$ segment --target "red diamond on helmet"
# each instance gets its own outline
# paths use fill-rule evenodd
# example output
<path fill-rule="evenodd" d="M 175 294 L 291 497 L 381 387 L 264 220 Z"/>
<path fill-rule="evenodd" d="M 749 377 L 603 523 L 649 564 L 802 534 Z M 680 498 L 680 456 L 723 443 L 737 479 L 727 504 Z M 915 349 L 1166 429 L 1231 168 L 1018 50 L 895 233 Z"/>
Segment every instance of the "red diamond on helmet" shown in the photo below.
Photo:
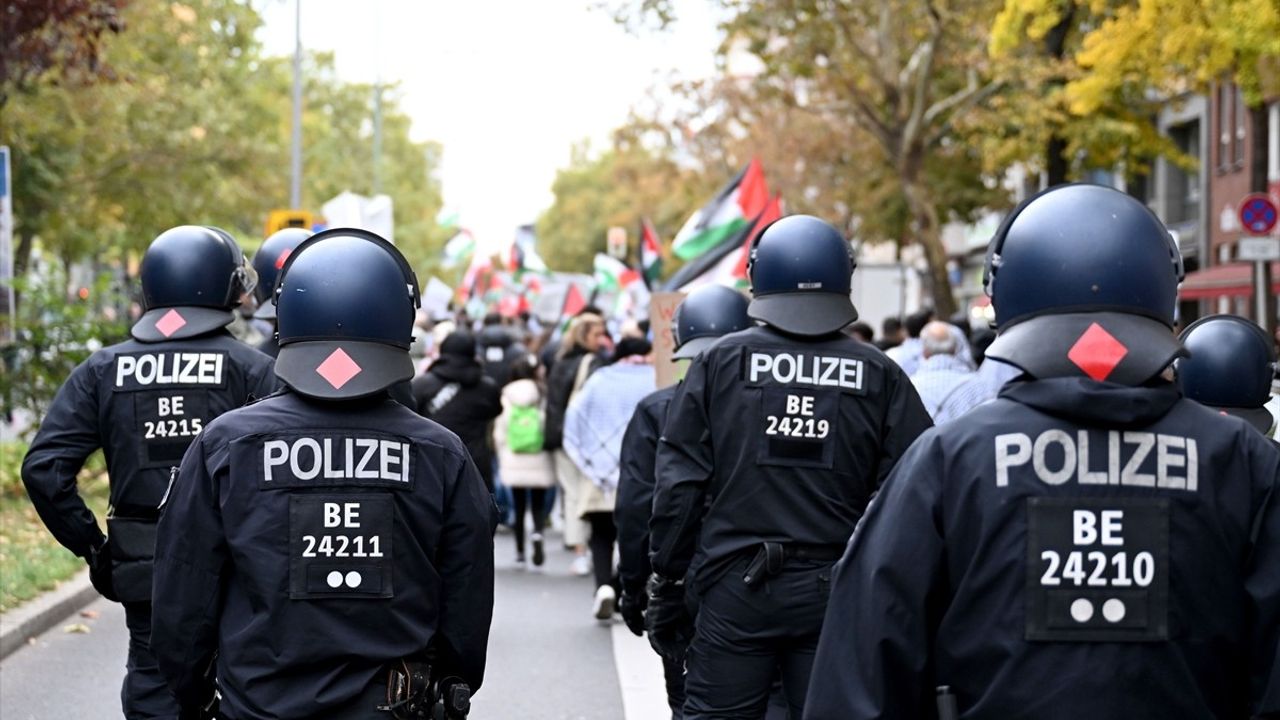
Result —
<path fill-rule="evenodd" d="M 1095 321 L 1079 338 L 1069 351 L 1067 357 L 1087 375 L 1094 380 L 1103 381 L 1112 373 L 1129 351 L 1122 343 Z"/>
<path fill-rule="evenodd" d="M 282 268 L 293 250 L 290 248 L 286 248 L 278 256 L 274 263 L 274 267 L 278 270 Z"/>
<path fill-rule="evenodd" d="M 155 323 L 155 328 L 166 338 L 170 337 L 177 331 L 188 323 L 177 310 L 171 309 Z"/>
<path fill-rule="evenodd" d="M 336 390 L 340 389 L 351 379 L 363 370 L 346 352 L 339 348 L 334 351 L 316 368 L 316 372 Z"/>

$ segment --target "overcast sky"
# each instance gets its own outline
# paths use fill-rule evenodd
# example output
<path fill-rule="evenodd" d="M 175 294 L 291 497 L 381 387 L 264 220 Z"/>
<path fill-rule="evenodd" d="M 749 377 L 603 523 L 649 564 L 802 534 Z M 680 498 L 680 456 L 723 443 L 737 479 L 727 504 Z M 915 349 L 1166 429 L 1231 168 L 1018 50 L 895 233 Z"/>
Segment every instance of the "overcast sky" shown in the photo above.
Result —
<path fill-rule="evenodd" d="M 508 244 L 517 225 L 531 221 L 551 203 L 550 187 L 557 169 L 568 163 L 572 144 L 588 136 L 599 149 L 649 87 L 666 83 L 673 73 L 687 79 L 712 75 L 717 33 L 710 0 L 686 0 L 679 4 L 679 22 L 669 31 L 631 36 L 604 11 L 592 9 L 593 0 L 302 0 L 302 35 L 304 48 L 335 51 L 339 75 L 351 81 L 374 82 L 380 69 L 384 81 L 399 81 L 403 106 L 413 119 L 415 139 L 432 139 L 444 144 L 442 175 L 446 204 L 461 211 L 463 221 L 487 247 Z M 262 39 L 271 54 L 290 54 L 293 48 L 294 0 L 256 0 L 267 22 Z M 368 157 L 367 151 L 352 151 L 353 159 Z"/>

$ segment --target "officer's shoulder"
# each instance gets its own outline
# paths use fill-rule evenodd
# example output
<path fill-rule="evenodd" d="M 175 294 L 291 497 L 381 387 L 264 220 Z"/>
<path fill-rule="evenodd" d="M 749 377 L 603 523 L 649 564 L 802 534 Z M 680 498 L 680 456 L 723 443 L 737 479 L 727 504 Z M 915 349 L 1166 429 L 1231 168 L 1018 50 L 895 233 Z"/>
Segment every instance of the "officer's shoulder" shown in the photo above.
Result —
<path fill-rule="evenodd" d="M 656 390 L 646 396 L 638 403 L 637 408 L 638 412 L 650 413 L 664 410 L 665 406 L 672 400 L 678 388 L 678 384 L 674 384 Z"/>

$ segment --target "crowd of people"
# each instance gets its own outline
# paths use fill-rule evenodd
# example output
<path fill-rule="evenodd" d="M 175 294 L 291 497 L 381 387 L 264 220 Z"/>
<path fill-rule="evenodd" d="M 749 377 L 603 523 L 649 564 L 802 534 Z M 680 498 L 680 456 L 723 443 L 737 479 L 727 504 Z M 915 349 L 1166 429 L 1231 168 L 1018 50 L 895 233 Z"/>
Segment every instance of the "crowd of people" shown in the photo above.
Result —
<path fill-rule="evenodd" d="M 638 402 L 655 388 L 651 341 L 647 337 L 648 323 L 627 323 L 611 334 L 603 312 L 589 305 L 559 328 L 542 329 L 531 316 L 504 317 L 496 313 L 485 316 L 476 329 L 464 313 L 436 321 L 421 317 L 415 334 L 424 339 L 412 386 L 413 406 L 422 414 L 456 433 L 465 444 L 499 506 L 502 525 L 515 539 L 514 568 L 541 571 L 546 557 L 546 531 L 552 520 L 562 531 L 564 544 L 575 554 L 569 572 L 594 578 L 594 617 L 605 621 L 615 614 L 620 588 L 614 561 L 617 531 L 613 518 L 623 435 Z"/>
<path fill-rule="evenodd" d="M 672 718 L 1159 717 L 1275 717 L 1280 715 L 1280 508 L 1280 457 L 1267 404 L 1276 356 L 1268 336 L 1244 319 L 1204 317 L 1177 335 L 1175 305 L 1184 267 L 1168 230 L 1141 202 L 1107 187 L 1075 185 L 1049 189 L 1013 211 L 992 241 L 985 278 L 1000 331 L 996 337 L 924 311 L 885 322 L 878 340 L 850 302 L 854 257 L 840 229 L 810 215 L 780 218 L 754 238 L 747 267 L 752 297 L 718 286 L 690 292 L 673 315 L 674 356 L 690 361 L 679 384 L 656 390 L 650 328 L 586 308 L 556 327 L 498 316 L 422 322 L 418 278 L 393 244 L 371 232 L 343 227 L 292 239 L 251 267 L 230 235 L 206 226 L 178 226 L 154 240 L 140 266 L 145 309 L 127 341 L 100 349 L 74 371 L 56 397 L 23 462 L 22 479 L 39 515 L 62 545 L 86 559 L 95 589 L 124 605 L 131 643 L 121 701 L 127 717 L 312 718 L 465 717 L 484 677 L 494 602 L 495 530 L 510 526 L 518 569 L 545 566 L 549 516 L 562 527 L 574 574 L 593 578 L 593 617 L 608 621 L 616 613 L 662 657 Z M 101 447 L 109 467 L 111 507 L 105 534 L 76 490 L 76 472 Z M 260 353 L 228 333 L 238 307 L 268 279 L 250 322 L 271 329 Z"/>

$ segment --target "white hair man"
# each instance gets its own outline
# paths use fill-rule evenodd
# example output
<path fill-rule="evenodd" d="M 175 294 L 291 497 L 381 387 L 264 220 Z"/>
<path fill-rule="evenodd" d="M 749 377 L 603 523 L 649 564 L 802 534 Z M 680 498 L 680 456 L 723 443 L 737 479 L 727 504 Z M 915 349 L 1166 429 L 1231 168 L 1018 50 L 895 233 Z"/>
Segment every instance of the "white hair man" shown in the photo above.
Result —
<path fill-rule="evenodd" d="M 926 325 L 920 335 L 923 360 L 911 379 L 931 417 L 936 418 L 939 407 L 964 381 L 972 376 L 972 368 L 958 353 L 962 346 L 959 329 L 945 322 L 933 321 Z"/>

